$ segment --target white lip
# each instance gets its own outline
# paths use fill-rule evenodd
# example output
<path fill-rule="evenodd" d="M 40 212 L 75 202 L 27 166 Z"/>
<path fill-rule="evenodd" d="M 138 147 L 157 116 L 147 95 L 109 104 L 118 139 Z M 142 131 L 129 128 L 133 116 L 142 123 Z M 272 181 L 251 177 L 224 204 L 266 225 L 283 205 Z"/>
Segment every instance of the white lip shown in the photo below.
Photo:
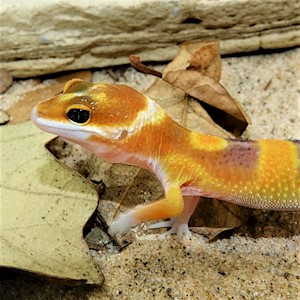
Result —
<path fill-rule="evenodd" d="M 31 115 L 31 119 L 35 124 L 35 120 L 39 119 L 38 118 L 38 116 L 36 106 L 32 109 Z"/>
<path fill-rule="evenodd" d="M 31 114 L 31 119 L 36 126 L 41 129 L 48 132 L 52 133 L 54 133 L 52 132 L 59 128 L 57 128 L 57 123 L 56 126 L 51 126 L 52 121 L 47 121 L 42 118 L 38 116 L 37 108 L 35 107 L 34 107 Z"/>
<path fill-rule="evenodd" d="M 47 127 L 46 129 L 44 125 L 43 127 L 43 124 L 42 120 L 38 115 L 37 109 L 36 106 L 32 109 L 31 115 L 31 119 L 36 126 L 43 130 L 47 131 Z"/>

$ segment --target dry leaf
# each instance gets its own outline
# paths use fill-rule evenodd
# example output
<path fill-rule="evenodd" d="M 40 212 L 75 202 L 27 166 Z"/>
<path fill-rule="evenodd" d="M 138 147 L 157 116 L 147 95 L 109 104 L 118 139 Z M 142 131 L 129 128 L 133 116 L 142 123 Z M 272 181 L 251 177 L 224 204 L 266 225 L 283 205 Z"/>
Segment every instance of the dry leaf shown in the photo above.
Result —
<path fill-rule="evenodd" d="M 195 233 L 206 236 L 211 242 L 213 240 L 221 234 L 225 232 L 231 231 L 238 227 L 229 228 L 225 228 L 221 227 L 217 228 L 209 227 L 190 227 L 190 230 Z"/>
<path fill-rule="evenodd" d="M 192 227 L 201 228 L 206 228 L 206 233 L 205 235 L 212 239 L 217 235 L 224 231 L 227 231 L 239 227 L 246 218 L 248 216 L 242 211 L 247 211 L 247 208 L 242 207 L 226 202 L 216 199 L 201 198 L 197 207 L 191 219 L 190 224 Z"/>
<path fill-rule="evenodd" d="M 170 71 L 164 75 L 164 80 L 178 88 L 184 91 L 191 96 L 219 109 L 238 119 L 242 121 L 246 120 L 244 116 L 241 112 L 239 107 L 226 90 L 222 85 L 216 82 L 211 78 L 201 74 L 197 71 L 193 70 L 179 70 L 177 71 Z"/>
<path fill-rule="evenodd" d="M 164 75 L 171 71 L 176 71 L 189 69 L 190 70 L 195 70 L 199 73 L 203 75 L 211 78 L 217 82 L 220 80 L 221 74 L 221 62 L 220 53 L 219 42 L 210 42 L 189 41 L 180 44 L 180 51 L 177 56 L 173 59 L 163 71 L 163 75 Z"/>
<path fill-rule="evenodd" d="M 201 42 L 188 42 L 180 45 L 180 50 L 178 54 L 163 72 L 163 79 L 193 97 L 208 104 L 218 110 L 207 107 L 213 120 L 224 128 L 232 132 L 235 136 L 239 136 L 245 129 L 250 121 L 250 119 L 240 106 L 229 94 L 223 86 L 219 83 L 221 71 L 221 63 L 218 42 L 205 43 Z M 227 114 L 220 114 L 220 111 Z"/>
<path fill-rule="evenodd" d="M 10 118 L 10 117 L 6 112 L 1 109 L 0 110 L 0 125 L 4 125 L 9 122 Z"/>
<path fill-rule="evenodd" d="M 96 208 L 98 200 L 95 190 L 81 177 L 55 161 L 43 146 L 44 142 L 53 136 L 38 129 L 30 121 L 14 125 L 0 127 L 1 148 L 1 161 L 0 186 L 1 200 L 0 247 L 1 251 L 0 260 L 0 266 L 28 271 L 43 275 L 80 283 L 100 284 L 103 279 L 102 275 L 91 257 L 87 246 L 83 238 L 83 227 Z"/>
<path fill-rule="evenodd" d="M 79 71 L 81 72 L 76 72 L 65 75 L 55 78 L 56 82 L 51 85 L 47 86 L 41 84 L 37 86 L 35 90 L 28 93 L 24 95 L 23 99 L 22 99 L 7 111 L 11 117 L 10 124 L 13 124 L 24 121 L 29 119 L 31 114 L 32 109 L 37 103 L 51 98 L 62 91 L 65 84 L 68 80 L 75 78 L 80 78 L 89 82 L 92 78 L 92 73 L 89 71 Z"/>

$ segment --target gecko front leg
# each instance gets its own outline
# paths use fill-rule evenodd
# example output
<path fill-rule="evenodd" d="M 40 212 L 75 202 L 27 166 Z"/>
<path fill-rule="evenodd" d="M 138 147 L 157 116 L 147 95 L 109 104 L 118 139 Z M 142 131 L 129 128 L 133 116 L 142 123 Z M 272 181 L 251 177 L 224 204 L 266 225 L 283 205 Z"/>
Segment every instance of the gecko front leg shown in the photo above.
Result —
<path fill-rule="evenodd" d="M 174 185 L 166 188 L 165 198 L 150 204 L 137 206 L 136 208 L 120 216 L 120 218 L 113 222 L 109 228 L 108 233 L 113 236 L 119 233 L 122 234 L 126 233 L 129 229 L 139 224 L 144 221 L 156 220 L 170 218 L 181 214 L 184 208 L 184 203 L 182 193 L 180 187 Z"/>

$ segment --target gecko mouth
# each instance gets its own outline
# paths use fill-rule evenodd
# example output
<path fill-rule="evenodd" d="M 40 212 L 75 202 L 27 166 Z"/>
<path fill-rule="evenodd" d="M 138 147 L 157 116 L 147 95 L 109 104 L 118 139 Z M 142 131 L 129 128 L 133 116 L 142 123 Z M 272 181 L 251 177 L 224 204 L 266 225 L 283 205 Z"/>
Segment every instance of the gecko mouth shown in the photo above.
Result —
<path fill-rule="evenodd" d="M 127 138 L 129 134 L 128 130 L 121 128 L 111 127 L 103 128 L 95 128 L 91 126 L 86 126 L 82 127 L 72 123 L 66 123 L 58 122 L 48 119 L 44 118 L 38 111 L 36 107 L 34 107 L 31 114 L 31 119 L 36 126 L 41 129 L 45 131 L 62 137 L 68 139 L 75 141 L 80 141 L 87 140 L 93 136 L 97 136 L 105 140 L 110 140 L 121 141 Z"/>
<path fill-rule="evenodd" d="M 34 107 L 31 114 L 31 119 L 36 126 L 41 129 L 47 132 L 60 136 L 64 138 L 75 140 L 84 140 L 88 139 L 91 135 L 91 133 L 86 130 L 80 130 L 76 125 L 70 124 L 66 124 L 47 119 L 42 117 L 38 112 L 36 107 Z"/>
<path fill-rule="evenodd" d="M 46 118 L 41 117 L 40 113 L 38 112 L 36 107 L 34 107 L 31 114 L 31 119 L 36 126 L 41 129 L 48 132 L 57 134 L 56 133 L 56 131 L 59 131 L 59 127 L 60 127 L 58 123 L 50 120 L 44 119 Z"/>

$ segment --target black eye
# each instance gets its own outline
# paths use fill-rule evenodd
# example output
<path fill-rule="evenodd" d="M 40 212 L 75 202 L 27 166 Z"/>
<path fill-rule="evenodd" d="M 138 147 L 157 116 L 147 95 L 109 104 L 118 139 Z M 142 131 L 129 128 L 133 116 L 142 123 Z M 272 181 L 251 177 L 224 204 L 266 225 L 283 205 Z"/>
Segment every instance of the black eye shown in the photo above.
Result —
<path fill-rule="evenodd" d="M 79 108 L 72 108 L 68 110 L 67 115 L 68 119 L 73 122 L 80 125 L 84 125 L 88 123 L 90 119 L 91 115 L 91 114 L 90 110 L 87 110 Z"/>

